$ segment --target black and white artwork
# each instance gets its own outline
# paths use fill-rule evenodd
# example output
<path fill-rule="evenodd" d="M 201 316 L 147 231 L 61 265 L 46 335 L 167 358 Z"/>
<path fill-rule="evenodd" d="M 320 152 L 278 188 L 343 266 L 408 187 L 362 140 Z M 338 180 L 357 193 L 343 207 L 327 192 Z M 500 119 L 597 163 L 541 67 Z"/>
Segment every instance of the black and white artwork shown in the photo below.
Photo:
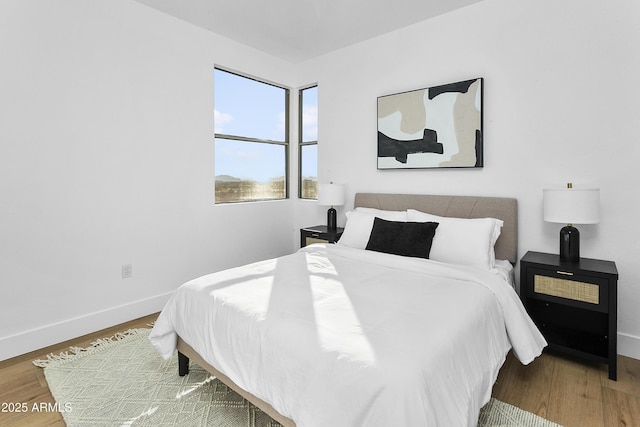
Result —
<path fill-rule="evenodd" d="M 377 103 L 378 125 L 378 169 L 405 169 L 479 167 L 483 167 L 483 132 L 482 128 L 483 116 L 482 108 L 483 100 L 483 78 L 465 81 L 379 97 Z"/>

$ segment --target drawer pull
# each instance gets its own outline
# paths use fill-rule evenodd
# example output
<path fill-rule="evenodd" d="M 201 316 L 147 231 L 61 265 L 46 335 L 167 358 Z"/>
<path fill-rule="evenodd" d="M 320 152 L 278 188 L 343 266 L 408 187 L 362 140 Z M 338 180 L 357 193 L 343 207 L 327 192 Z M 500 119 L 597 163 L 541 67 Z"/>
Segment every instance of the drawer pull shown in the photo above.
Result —
<path fill-rule="evenodd" d="M 575 274 L 571 272 L 557 271 L 555 272 L 558 274 L 570 276 L 572 276 Z"/>
<path fill-rule="evenodd" d="M 311 233 L 311 237 L 316 238 L 317 238 L 321 235 L 318 233 Z"/>

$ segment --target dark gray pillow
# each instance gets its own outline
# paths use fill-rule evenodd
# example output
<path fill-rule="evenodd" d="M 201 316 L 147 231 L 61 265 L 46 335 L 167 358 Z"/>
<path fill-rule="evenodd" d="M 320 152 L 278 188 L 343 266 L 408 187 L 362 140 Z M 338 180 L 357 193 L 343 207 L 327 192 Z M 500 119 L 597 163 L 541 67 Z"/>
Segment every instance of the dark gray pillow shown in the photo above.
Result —
<path fill-rule="evenodd" d="M 429 258 L 433 238 L 434 238 L 439 223 L 435 222 L 404 222 L 390 221 L 375 217 L 373 226 L 366 249 L 369 250 L 404 256 L 412 257 Z"/>

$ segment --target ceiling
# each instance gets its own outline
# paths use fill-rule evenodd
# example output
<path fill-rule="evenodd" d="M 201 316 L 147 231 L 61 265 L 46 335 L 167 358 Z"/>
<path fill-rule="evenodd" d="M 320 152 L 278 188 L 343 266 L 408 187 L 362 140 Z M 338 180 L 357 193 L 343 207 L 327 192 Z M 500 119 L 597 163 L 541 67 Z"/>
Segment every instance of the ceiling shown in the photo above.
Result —
<path fill-rule="evenodd" d="M 138 2 L 223 36 L 294 63 L 300 62 L 448 12 L 482 0 L 135 0 Z"/>

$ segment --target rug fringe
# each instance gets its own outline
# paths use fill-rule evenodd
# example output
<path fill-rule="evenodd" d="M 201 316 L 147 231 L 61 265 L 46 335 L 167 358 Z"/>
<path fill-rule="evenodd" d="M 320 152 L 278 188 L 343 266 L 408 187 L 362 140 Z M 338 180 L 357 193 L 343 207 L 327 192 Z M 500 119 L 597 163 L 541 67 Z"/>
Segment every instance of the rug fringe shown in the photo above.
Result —
<path fill-rule="evenodd" d="M 142 333 L 149 331 L 149 329 L 143 328 L 134 328 L 123 332 L 119 332 L 110 337 L 101 338 L 91 343 L 89 347 L 83 348 L 84 347 L 71 346 L 68 351 L 63 351 L 57 354 L 51 353 L 46 356 L 46 359 L 37 359 L 32 362 L 35 366 L 44 368 L 55 362 L 60 362 L 73 359 L 85 353 L 91 352 L 103 346 L 115 343 L 129 337 L 139 335 Z"/>

